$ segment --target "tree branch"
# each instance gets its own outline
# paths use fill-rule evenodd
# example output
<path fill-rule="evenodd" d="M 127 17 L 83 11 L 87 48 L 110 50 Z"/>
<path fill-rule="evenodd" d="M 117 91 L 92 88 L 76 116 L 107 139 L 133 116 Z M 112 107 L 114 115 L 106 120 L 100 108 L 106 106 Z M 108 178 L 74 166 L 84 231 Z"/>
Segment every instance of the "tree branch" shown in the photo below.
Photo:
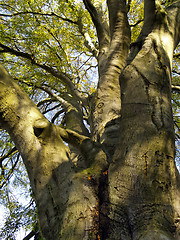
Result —
<path fill-rule="evenodd" d="M 114 30 L 116 23 L 117 25 L 118 17 L 118 11 L 124 12 L 125 11 L 126 13 L 126 8 L 124 0 L 107 0 L 108 9 L 109 15 L 109 21 L 111 36 L 112 37 Z"/>
<path fill-rule="evenodd" d="M 165 10 L 162 7 L 159 1 L 160 0 L 144 0 L 144 23 L 141 34 L 140 35 L 138 39 L 144 39 L 144 37 L 148 35 L 151 31 L 155 22 L 156 19 L 157 21 L 157 16 L 161 16 L 163 12 L 163 14 L 165 14 Z"/>
<path fill-rule="evenodd" d="M 24 58 L 31 61 L 31 64 L 35 65 L 43 69 L 49 73 L 50 73 L 55 77 L 57 78 L 64 84 L 68 87 L 72 94 L 74 96 L 85 104 L 86 102 L 86 98 L 78 91 L 73 83 L 70 78 L 65 75 L 64 73 L 60 72 L 59 72 L 51 67 L 47 66 L 48 65 L 38 63 L 35 59 L 33 55 L 19 51 L 15 50 L 14 49 L 7 46 L 1 43 L 0 42 L 0 47 L 4 50 L 0 50 L 0 52 L 4 53 L 5 52 L 9 53 L 16 56 Z"/>
<path fill-rule="evenodd" d="M 25 238 L 22 239 L 24 240 L 28 240 L 32 238 L 32 237 L 36 235 L 36 232 L 35 231 L 31 231 Z"/>
<path fill-rule="evenodd" d="M 172 73 L 174 73 L 178 75 L 180 75 L 180 72 L 175 71 L 177 70 L 172 70 Z"/>
<path fill-rule="evenodd" d="M 121 95 L 119 81 L 119 76 L 121 72 L 126 64 L 130 43 L 130 29 L 127 17 L 127 10 L 125 0 L 108 0 L 109 19 L 110 23 L 111 36 L 111 40 L 110 45 L 107 45 L 105 51 L 100 52 L 99 57 L 99 74 L 100 78 L 97 90 L 96 100 L 95 105 L 95 109 L 93 113 L 94 129 L 94 133 L 95 138 L 102 135 L 103 130 L 107 123 L 113 119 L 117 119 L 120 115 L 121 105 Z M 102 106 L 103 106 L 103 110 L 101 111 Z"/>
<path fill-rule="evenodd" d="M 43 114 L 47 114 L 47 113 L 52 111 L 58 108 L 59 107 L 61 107 L 61 104 L 58 104 L 54 106 L 43 111 Z"/>
<path fill-rule="evenodd" d="M 40 86 L 36 85 L 36 87 L 44 91 L 50 95 L 51 96 L 58 101 L 59 101 L 63 108 L 66 113 L 66 117 L 69 113 L 71 115 L 70 120 L 70 128 L 77 130 L 77 126 L 78 124 L 78 128 L 79 132 L 82 132 L 87 134 L 88 136 L 89 134 L 89 133 L 83 122 L 82 113 L 81 109 L 78 104 L 77 108 L 76 105 L 72 104 L 68 101 L 63 98 L 55 93 L 54 93 L 48 89 L 50 88 L 44 86 Z M 21 82 L 26 84 L 30 86 L 34 86 L 34 84 L 29 83 L 22 80 L 18 80 Z M 68 121 L 66 122 L 66 126 L 69 126 Z M 53 121 L 55 120 L 53 117 Z M 73 118 L 73 122 L 72 120 Z"/>
<path fill-rule="evenodd" d="M 172 4 L 172 5 L 165 9 L 163 8 L 158 0 L 145 0 L 144 3 L 144 22 L 142 30 L 136 41 L 131 45 L 131 51 L 129 55 L 128 62 L 129 63 L 133 60 L 141 49 L 146 38 L 153 30 L 155 27 L 160 34 L 159 28 L 161 28 L 163 33 L 163 31 L 168 25 L 168 30 L 170 34 L 168 38 L 173 38 L 168 40 L 164 38 L 164 44 L 167 44 L 166 48 L 168 47 L 169 49 L 169 45 L 174 44 L 174 50 L 179 42 L 180 34 L 179 35 L 180 29 L 180 23 L 178 20 L 180 17 L 180 12 L 178 8 L 180 7 L 180 2 L 178 1 Z M 173 58 L 169 50 L 169 58 Z M 163 35 L 159 36 L 162 42 L 163 36 Z"/>
<path fill-rule="evenodd" d="M 59 111 L 55 114 L 51 120 L 51 123 L 54 123 L 55 121 L 59 116 L 60 115 L 65 112 L 63 111 L 65 110 L 61 110 Z M 62 123 L 62 122 L 61 121 L 61 123 Z"/>
<path fill-rule="evenodd" d="M 11 17 L 23 15 L 29 14 L 36 15 L 51 17 L 54 16 L 62 20 L 73 24 L 77 24 L 77 21 L 74 21 L 70 19 L 62 17 L 52 12 L 53 13 L 43 13 L 30 11 L 26 11 L 24 12 L 20 12 L 9 14 L 2 14 L 1 12 L 0 16 L 3 17 Z"/>
<path fill-rule="evenodd" d="M 7 182 L 10 178 L 19 160 L 20 154 L 18 154 L 17 158 L 14 164 L 10 170 L 9 171 L 7 176 L 4 180 L 2 184 L 0 185 L 0 189 L 2 189 L 2 188 Z"/>
<path fill-rule="evenodd" d="M 36 85 L 36 88 L 38 88 L 46 92 L 47 93 L 55 99 L 60 102 L 62 106 L 65 110 L 66 111 L 67 111 L 72 108 L 74 107 L 67 101 L 63 99 L 63 98 L 56 94 L 51 91 L 46 87 Z M 25 84 L 29 86 L 34 86 L 34 84 L 21 80 L 17 79 L 14 79 L 19 81 L 20 81 L 20 82 Z"/>
<path fill-rule="evenodd" d="M 86 8 L 90 14 L 92 20 L 96 28 L 99 44 L 100 51 L 103 47 L 103 45 L 109 43 L 109 37 L 107 32 L 103 25 L 103 24 L 99 16 L 99 14 L 97 10 L 91 1 L 92 0 L 83 0 L 84 4 Z"/>
<path fill-rule="evenodd" d="M 140 23 L 144 21 L 144 19 L 141 19 L 139 20 L 135 23 L 134 24 L 130 24 L 130 27 L 134 27 L 138 25 Z"/>
<path fill-rule="evenodd" d="M 44 99 L 42 101 L 38 102 L 37 107 L 41 107 L 40 106 L 45 104 L 46 103 L 50 103 L 54 101 L 58 101 L 56 100 L 51 98 L 48 98 Z M 26 83 L 25 82 L 25 84 L 26 84 Z M 34 85 L 33 84 L 33 86 L 34 86 Z"/>
<path fill-rule="evenodd" d="M 180 1 L 175 1 L 174 3 L 169 6 L 166 10 L 168 18 L 169 23 L 171 26 L 173 31 L 174 45 L 174 49 L 176 48 L 180 41 L 180 20 L 179 22 L 180 16 Z"/>
<path fill-rule="evenodd" d="M 0 157 L 0 165 L 2 165 L 2 162 L 12 154 L 17 152 L 17 151 L 16 147 L 14 147 L 8 151 L 4 156 Z"/>
<path fill-rule="evenodd" d="M 180 53 L 176 53 L 178 54 L 174 54 L 173 57 L 175 58 L 179 58 L 180 57 Z"/>
<path fill-rule="evenodd" d="M 110 28 L 111 34 L 111 42 L 107 55 L 107 59 L 101 63 L 100 64 L 99 62 L 100 68 L 102 64 L 102 70 L 104 73 L 104 70 L 108 68 L 108 65 L 110 69 L 111 67 L 111 75 L 113 75 L 113 71 L 120 73 L 122 69 L 126 63 L 126 61 L 127 55 L 129 51 L 130 41 L 130 29 L 127 17 L 127 13 L 126 4 L 124 0 L 107 0 L 108 7 L 109 13 Z M 115 71 L 112 67 L 114 68 L 115 66 Z M 106 65 L 107 62 L 107 67 Z"/>
<path fill-rule="evenodd" d="M 155 19 L 156 6 L 155 1 L 155 0 L 144 0 L 144 21 L 147 22 L 151 23 L 152 24 Z"/>
<path fill-rule="evenodd" d="M 69 129 L 65 129 L 57 126 L 57 128 L 60 134 L 62 139 L 69 144 L 73 145 L 74 146 L 79 148 L 81 144 L 84 140 L 90 140 L 90 138 L 84 135 L 78 134 L 78 133 L 74 131 Z"/>
<path fill-rule="evenodd" d="M 180 86 L 176 85 L 172 85 L 171 87 L 173 91 L 175 91 L 180 92 Z"/>
<path fill-rule="evenodd" d="M 83 26 L 81 19 L 79 19 L 78 24 L 79 31 L 84 38 L 85 44 L 85 45 L 97 60 L 98 57 L 98 52 L 93 43 L 92 43 L 88 33 L 84 31 Z"/>

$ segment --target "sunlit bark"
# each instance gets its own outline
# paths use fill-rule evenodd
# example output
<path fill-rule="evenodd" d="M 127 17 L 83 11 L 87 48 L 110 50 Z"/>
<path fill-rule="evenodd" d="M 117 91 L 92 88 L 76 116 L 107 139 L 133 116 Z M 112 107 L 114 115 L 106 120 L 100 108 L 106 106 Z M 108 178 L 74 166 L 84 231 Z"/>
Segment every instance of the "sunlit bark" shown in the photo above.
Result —
<path fill-rule="evenodd" d="M 99 67 L 99 83 L 92 103 L 92 131 L 90 135 L 84 124 L 82 116 L 81 102 L 85 103 L 88 99 L 83 99 L 70 82 L 68 86 L 72 91 L 74 99 L 73 103 L 64 102 L 66 129 L 51 124 L 40 112 L 37 107 L 10 77 L 3 67 L 0 67 L 0 124 L 2 128 L 7 130 L 21 155 L 27 169 L 35 200 L 36 200 L 42 234 L 47 240 L 57 239 L 87 240 L 91 239 L 114 240 L 137 240 L 160 239 L 171 240 L 180 238 L 180 201 L 179 176 L 174 161 L 175 155 L 173 119 L 171 105 L 171 72 L 173 52 L 180 39 L 180 2 L 178 1 L 165 10 L 160 8 L 157 1 L 144 1 L 145 19 L 142 31 L 138 39 L 131 47 L 131 52 L 128 57 L 130 45 L 130 32 L 125 1 L 107 0 L 109 11 L 109 30 L 107 31 L 108 24 L 103 25 L 101 17 L 96 19 L 99 10 L 97 4 L 93 5 L 92 1 L 84 0 L 85 6 L 90 13 L 100 42 L 98 61 Z"/>

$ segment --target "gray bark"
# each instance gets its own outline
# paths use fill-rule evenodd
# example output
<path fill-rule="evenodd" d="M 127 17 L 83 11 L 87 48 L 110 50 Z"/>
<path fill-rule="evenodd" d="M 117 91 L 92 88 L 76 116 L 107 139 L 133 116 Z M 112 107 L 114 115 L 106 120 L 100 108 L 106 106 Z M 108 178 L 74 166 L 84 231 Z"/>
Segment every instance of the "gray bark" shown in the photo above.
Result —
<path fill-rule="evenodd" d="M 140 36 L 132 46 L 129 56 L 130 34 L 125 3 L 124 1 L 108 0 L 110 20 L 110 28 L 102 24 L 101 18 L 97 19 L 98 9 L 88 0 L 84 2 L 91 13 L 92 20 L 95 25 L 101 46 L 99 54 L 99 83 L 93 105 L 93 126 L 92 139 L 88 136 L 82 119 L 80 106 L 73 105 L 67 108 L 66 123 L 67 129 L 63 129 L 48 122 L 35 105 L 11 78 L 4 69 L 0 67 L 0 126 L 8 131 L 22 157 L 28 172 L 33 192 L 37 205 L 42 234 L 47 240 L 56 239 L 90 239 L 117 240 L 180 239 L 180 227 L 179 223 L 180 215 L 179 175 L 174 162 L 175 154 L 173 122 L 171 104 L 171 69 L 173 52 L 180 39 L 180 2 L 178 1 L 168 8 L 166 12 L 160 8 L 157 2 L 145 0 L 145 22 Z M 78 92 L 74 92 L 77 99 L 82 99 Z M 151 15 L 146 9 L 151 8 Z M 65 140 L 69 145 L 64 144 Z"/>
<path fill-rule="evenodd" d="M 41 229 L 43 236 L 47 239 L 88 239 L 90 235 L 95 236 L 98 228 L 97 218 L 98 198 L 98 173 L 98 167 L 106 164 L 106 157 L 102 151 L 98 146 L 94 146 L 86 137 L 81 138 L 78 134 L 74 135 L 72 131 L 67 132 L 48 122 L 46 118 L 39 111 L 36 106 L 10 77 L 5 70 L 1 66 L 0 73 L 0 83 L 1 87 L 0 94 L 1 103 L 0 110 L 0 118 L 1 126 L 8 131 L 17 148 L 21 154 L 28 172 L 33 192 L 37 205 Z M 88 150 L 89 156 L 97 158 L 96 163 L 91 167 L 91 158 L 88 164 L 81 166 L 75 165 L 70 158 L 70 149 L 63 143 L 62 136 L 67 142 L 71 135 L 71 143 L 76 145 L 77 141 L 85 155 Z M 86 148 L 83 147 L 84 141 L 86 142 Z"/>
<path fill-rule="evenodd" d="M 150 33 L 143 40 L 142 47 L 131 63 L 124 70 L 120 77 L 120 81 L 122 97 L 122 107 L 120 123 L 119 142 L 109 169 L 109 196 L 110 202 L 108 218 L 112 221 L 107 239 L 179 239 L 179 216 L 180 212 L 179 179 L 179 174 L 176 169 L 174 161 L 174 132 L 171 105 L 171 64 L 174 47 L 177 43 L 173 41 L 176 39 L 176 29 L 174 29 L 172 18 L 176 18 L 180 16 L 175 14 L 164 17 L 161 23 L 155 21 Z M 116 222 L 112 220 L 115 215 Z M 168 10 L 170 12 L 172 8 Z"/>

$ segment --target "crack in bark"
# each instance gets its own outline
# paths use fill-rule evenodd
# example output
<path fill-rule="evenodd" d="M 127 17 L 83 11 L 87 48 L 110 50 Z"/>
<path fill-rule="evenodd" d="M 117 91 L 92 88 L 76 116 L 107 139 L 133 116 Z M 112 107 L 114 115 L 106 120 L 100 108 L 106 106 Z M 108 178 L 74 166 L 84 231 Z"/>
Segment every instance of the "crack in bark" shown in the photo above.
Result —
<path fill-rule="evenodd" d="M 165 72 L 166 73 L 167 66 L 162 63 L 162 59 L 161 54 L 158 49 L 158 44 L 157 46 L 156 40 L 153 39 L 152 42 L 153 49 L 157 57 L 158 62 L 161 70 L 162 68 Z"/>
<path fill-rule="evenodd" d="M 151 93 L 151 91 L 153 91 L 158 90 L 155 88 L 158 88 L 158 84 L 156 83 L 151 82 L 142 72 L 140 72 L 138 68 L 133 64 L 131 64 L 143 80 L 145 84 L 145 88 L 148 101 L 151 105 L 152 108 L 151 115 L 152 122 L 155 126 L 158 131 L 164 126 L 163 116 L 163 112 L 162 103 L 163 102 L 162 97 L 162 88 L 164 87 L 161 87 L 158 98 L 156 95 L 154 97 Z M 149 88 L 152 87 L 152 89 Z"/>
<path fill-rule="evenodd" d="M 147 160 L 148 158 L 147 152 L 142 156 L 144 160 L 144 175 L 147 176 L 148 162 Z"/>

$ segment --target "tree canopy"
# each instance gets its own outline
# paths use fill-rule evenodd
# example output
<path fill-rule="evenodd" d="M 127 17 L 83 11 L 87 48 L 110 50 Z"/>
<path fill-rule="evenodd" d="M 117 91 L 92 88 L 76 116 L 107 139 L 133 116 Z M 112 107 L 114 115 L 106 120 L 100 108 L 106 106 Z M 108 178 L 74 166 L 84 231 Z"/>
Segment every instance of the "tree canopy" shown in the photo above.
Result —
<path fill-rule="evenodd" d="M 43 1 L 39 0 L 0 0 L 0 62 L 6 69 L 13 78 L 26 92 L 49 121 L 61 127 L 71 129 L 88 136 L 95 130 L 92 124 L 92 100 L 96 91 L 97 86 L 100 82 L 102 69 L 107 63 L 103 59 L 101 64 L 99 58 L 100 54 L 106 54 L 107 48 L 107 42 L 109 43 L 108 50 L 110 53 L 106 59 L 110 59 L 114 49 L 119 47 L 115 44 L 120 37 L 112 35 L 113 27 L 113 19 L 109 27 L 109 18 L 113 18 L 112 14 L 114 10 L 109 1 L 101 0 L 47 0 Z M 7 239 L 14 239 L 16 231 L 22 226 L 27 229 L 36 231 L 37 227 L 36 207 L 33 200 L 28 178 L 22 159 L 9 135 L 2 129 L 0 132 L 0 146 L 1 152 L 0 159 L 1 169 L 0 182 L 1 204 L 8 208 L 8 212 L 4 227 L 1 230 L 0 237 Z M 177 165 L 179 164 L 180 150 L 180 114 L 179 109 L 180 103 L 179 99 L 180 87 L 180 46 L 178 45 L 174 53 L 172 73 L 172 102 L 174 117 L 174 125 L 176 136 L 176 145 L 177 149 L 176 158 Z M 130 42 L 130 47 L 133 48 L 134 44 L 137 40 L 143 27 L 144 19 L 144 3 L 140 0 L 129 0 L 126 5 L 131 37 Z M 170 0 L 164 1 L 158 3 L 162 12 L 174 3 Z M 76 112 L 81 112 L 83 121 L 77 117 L 76 121 L 69 120 L 72 109 Z M 24 200 L 20 201 L 21 198 L 29 198 L 28 202 Z M 70 144 L 69 140 L 64 138 L 65 143 Z M 81 122 L 81 128 L 79 128 L 79 122 Z M 128 43 L 128 39 L 123 42 Z M 37 135 L 40 134 L 37 130 Z"/>

